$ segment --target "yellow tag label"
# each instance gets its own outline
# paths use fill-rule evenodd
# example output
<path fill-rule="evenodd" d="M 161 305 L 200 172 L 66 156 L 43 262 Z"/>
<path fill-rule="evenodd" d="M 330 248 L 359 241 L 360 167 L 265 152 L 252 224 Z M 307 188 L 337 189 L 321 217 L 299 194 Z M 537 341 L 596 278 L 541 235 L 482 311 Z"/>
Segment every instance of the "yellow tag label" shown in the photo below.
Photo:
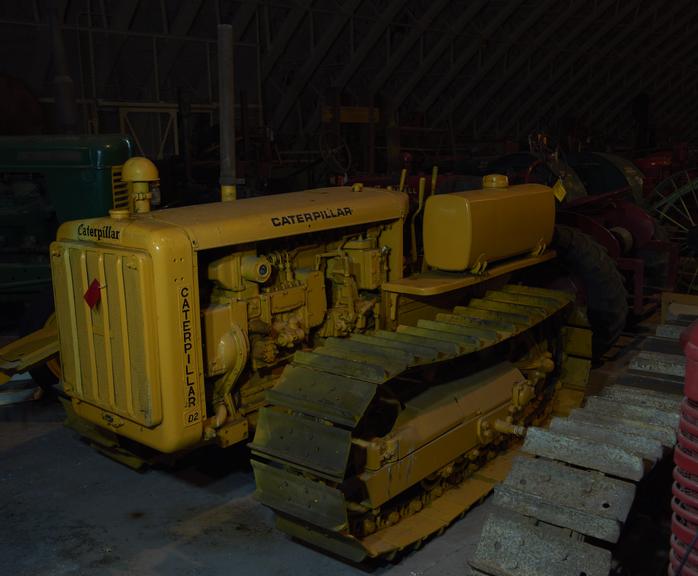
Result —
<path fill-rule="evenodd" d="M 553 193 L 555 197 L 559 202 L 563 201 L 567 194 L 567 192 L 563 184 L 561 179 L 558 179 L 553 188 Z"/>
<path fill-rule="evenodd" d="M 201 424 L 200 413 L 197 407 L 194 409 L 189 411 L 185 411 L 184 416 L 184 426 L 187 427 L 197 424 Z"/>

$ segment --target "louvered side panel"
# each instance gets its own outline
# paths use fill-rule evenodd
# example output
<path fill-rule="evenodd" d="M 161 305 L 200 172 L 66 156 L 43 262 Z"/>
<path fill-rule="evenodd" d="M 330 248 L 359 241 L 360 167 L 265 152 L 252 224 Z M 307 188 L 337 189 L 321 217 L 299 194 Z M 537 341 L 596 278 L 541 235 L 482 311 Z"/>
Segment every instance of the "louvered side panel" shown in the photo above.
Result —
<path fill-rule="evenodd" d="M 130 202 L 128 184 L 122 181 L 122 170 L 123 166 L 120 165 L 112 167 L 112 189 L 113 209 L 128 209 L 130 206 Z"/>

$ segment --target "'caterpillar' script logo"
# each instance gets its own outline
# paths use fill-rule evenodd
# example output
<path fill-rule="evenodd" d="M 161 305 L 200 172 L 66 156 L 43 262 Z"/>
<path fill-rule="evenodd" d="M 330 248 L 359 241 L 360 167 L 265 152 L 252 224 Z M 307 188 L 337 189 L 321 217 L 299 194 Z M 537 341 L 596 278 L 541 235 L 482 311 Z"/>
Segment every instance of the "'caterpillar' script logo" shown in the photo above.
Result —
<path fill-rule="evenodd" d="M 78 227 L 78 237 L 93 238 L 99 241 L 99 240 L 106 239 L 119 240 L 121 231 L 115 229 L 110 225 L 105 225 L 97 227 L 86 224 L 80 224 Z"/>
<path fill-rule="evenodd" d="M 353 210 L 349 207 L 345 207 L 343 208 L 331 209 L 293 214 L 279 217 L 272 217 L 271 221 L 274 227 L 304 223 L 308 223 L 316 221 L 346 216 L 350 216 Z"/>

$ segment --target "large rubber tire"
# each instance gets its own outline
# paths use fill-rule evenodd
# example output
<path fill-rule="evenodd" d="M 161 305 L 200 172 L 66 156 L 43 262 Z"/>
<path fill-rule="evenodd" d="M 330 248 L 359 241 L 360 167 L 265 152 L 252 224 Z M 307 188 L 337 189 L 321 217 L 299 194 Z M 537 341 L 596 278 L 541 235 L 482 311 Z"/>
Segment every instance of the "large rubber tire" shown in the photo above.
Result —
<path fill-rule="evenodd" d="M 669 285 L 668 279 L 670 262 L 669 255 L 665 252 L 659 252 L 642 248 L 637 251 L 636 256 L 643 260 L 645 269 L 645 286 L 664 287 Z M 654 231 L 653 240 L 664 241 L 670 241 L 670 235 L 663 225 L 658 220 L 653 218 L 654 222 Z"/>
<path fill-rule="evenodd" d="M 624 281 L 613 260 L 601 245 L 588 235 L 574 228 L 558 225 L 555 231 L 554 247 L 558 253 L 561 262 L 568 272 L 580 282 L 586 296 L 587 316 L 593 332 L 592 344 L 594 357 L 599 358 L 613 345 L 620 335 L 625 325 L 628 313 L 628 295 L 624 285 Z"/>

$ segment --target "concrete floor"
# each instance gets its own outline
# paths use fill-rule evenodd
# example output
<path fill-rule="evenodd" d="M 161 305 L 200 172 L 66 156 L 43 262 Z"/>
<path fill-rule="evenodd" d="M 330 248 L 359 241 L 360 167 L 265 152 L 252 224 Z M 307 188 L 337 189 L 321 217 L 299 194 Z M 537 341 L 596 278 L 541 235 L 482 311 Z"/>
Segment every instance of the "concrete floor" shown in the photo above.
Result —
<path fill-rule="evenodd" d="M 80 440 L 76 433 L 62 426 L 62 408 L 56 403 L 39 401 L 0 408 L 0 573 L 16 576 L 141 575 L 183 576 L 188 575 L 339 575 L 362 574 L 415 576 L 419 575 L 462 576 L 467 573 L 467 561 L 476 547 L 482 523 L 490 506 L 487 501 L 417 552 L 404 557 L 399 563 L 357 567 L 300 544 L 275 529 L 272 513 L 255 501 L 253 476 L 244 449 L 231 453 L 216 450 L 190 459 L 174 470 L 151 469 L 140 474 L 105 457 Z"/>
<path fill-rule="evenodd" d="M 469 573 L 467 562 L 475 551 L 483 522 L 492 506 L 487 500 L 449 528 L 441 537 L 430 540 L 418 551 L 402 557 L 399 562 L 359 566 L 352 565 L 293 540 L 275 529 L 272 513 L 253 498 L 254 483 L 245 448 L 226 451 L 212 449 L 195 453 L 174 469 L 151 469 L 138 473 L 103 456 L 62 425 L 63 413 L 59 403 L 44 400 L 0 407 L 0 573 L 16 576 L 141 575 L 183 576 L 188 575 L 317 575 L 464 576 Z M 625 368 L 641 335 L 624 335 L 601 367 L 592 370 L 588 391 L 593 393 Z"/>

